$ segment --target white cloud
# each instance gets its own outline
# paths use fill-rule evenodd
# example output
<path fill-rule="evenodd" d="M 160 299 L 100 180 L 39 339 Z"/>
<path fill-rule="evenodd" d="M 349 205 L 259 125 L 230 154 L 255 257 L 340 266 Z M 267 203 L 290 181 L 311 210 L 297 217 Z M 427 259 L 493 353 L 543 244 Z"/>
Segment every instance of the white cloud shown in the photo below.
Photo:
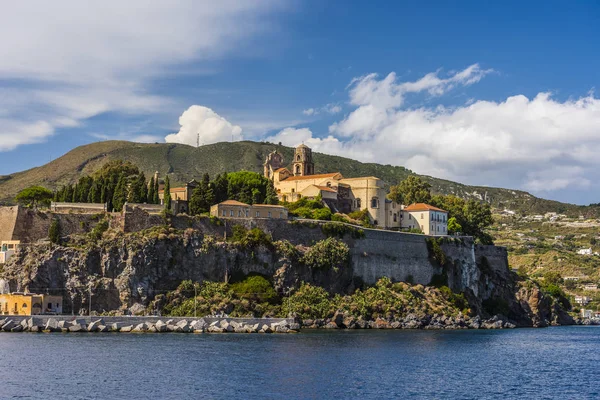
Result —
<path fill-rule="evenodd" d="M 338 104 L 333 103 L 329 103 L 325 105 L 325 106 L 317 108 L 309 108 L 302 111 L 303 114 L 309 116 L 318 115 L 322 113 L 326 113 L 332 115 L 336 114 L 342 111 L 342 107 Z"/>
<path fill-rule="evenodd" d="M 179 118 L 179 123 L 181 127 L 178 133 L 174 133 L 166 136 L 164 141 L 185 144 L 196 146 L 199 137 L 200 144 L 209 144 L 224 141 L 241 140 L 242 136 L 242 128 L 229 122 L 211 109 L 203 106 L 193 105 L 186 110 Z"/>
<path fill-rule="evenodd" d="M 317 151 L 352 157 L 364 161 L 405 166 L 419 173 L 471 184 L 519 188 L 547 196 L 563 191 L 593 187 L 600 178 L 600 159 L 597 154 L 600 147 L 600 100 L 591 93 L 583 97 L 561 101 L 552 97 L 550 93 L 540 93 L 533 98 L 520 95 L 511 96 L 501 101 L 469 100 L 466 105 L 454 107 L 433 106 L 413 109 L 406 106 L 405 94 L 422 92 L 437 97 L 457 87 L 471 85 L 490 72 L 475 64 L 446 78 L 439 78 L 439 71 L 412 82 L 399 82 L 393 72 L 381 79 L 372 74 L 357 78 L 349 85 L 349 101 L 356 107 L 346 117 L 330 126 L 328 138 L 318 139 L 307 129 L 284 130 L 275 137 L 292 146 L 301 140 L 313 144 Z"/>
<path fill-rule="evenodd" d="M 0 16 L 0 37 L 11 39 L 0 41 L 0 117 L 4 123 L 0 129 L 0 150 L 12 149 L 22 144 L 42 141 L 64 125 L 64 121 L 70 120 L 69 126 L 76 126 L 86 119 L 107 112 L 142 114 L 162 112 L 171 103 L 168 98 L 150 95 L 145 87 L 150 80 L 181 65 L 215 60 L 260 33 L 270 29 L 269 15 L 284 7 L 280 0 L 255 1 L 251 0 L 225 0 L 217 3 L 209 1 L 174 0 L 170 2 L 133 0 L 123 1 L 84 2 L 73 0 L 54 2 L 34 0 L 26 2 L 4 2 Z"/>

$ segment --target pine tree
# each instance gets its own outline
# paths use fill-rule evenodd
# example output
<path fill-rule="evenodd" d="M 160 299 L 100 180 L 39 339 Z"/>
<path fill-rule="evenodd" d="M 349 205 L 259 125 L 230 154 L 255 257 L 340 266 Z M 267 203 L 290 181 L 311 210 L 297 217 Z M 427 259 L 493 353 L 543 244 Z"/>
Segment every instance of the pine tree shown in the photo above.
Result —
<path fill-rule="evenodd" d="M 78 202 L 79 202 L 78 193 L 78 185 L 76 184 L 73 190 L 71 197 L 71 202 L 75 203 Z"/>
<path fill-rule="evenodd" d="M 164 208 L 168 213 L 171 209 L 171 201 L 170 188 L 170 184 L 168 175 L 165 176 L 164 195 Z"/>

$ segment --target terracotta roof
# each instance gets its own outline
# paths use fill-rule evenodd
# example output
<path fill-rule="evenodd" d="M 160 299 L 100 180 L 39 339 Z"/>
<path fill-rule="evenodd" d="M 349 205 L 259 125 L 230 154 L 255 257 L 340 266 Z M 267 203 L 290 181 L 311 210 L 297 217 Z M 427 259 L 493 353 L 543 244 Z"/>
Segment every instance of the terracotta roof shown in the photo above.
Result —
<path fill-rule="evenodd" d="M 431 211 L 448 212 L 446 211 L 441 209 L 430 205 L 425 203 L 414 203 L 403 209 L 405 210 L 403 211 Z"/>
<path fill-rule="evenodd" d="M 249 205 L 245 203 L 240 202 L 235 200 L 227 200 L 220 203 L 218 204 L 221 205 L 232 205 L 241 206 L 245 206 L 249 207 Z"/>
<path fill-rule="evenodd" d="M 337 193 L 337 191 L 336 190 L 331 188 L 331 187 L 326 186 L 314 185 L 315 186 L 319 189 L 323 191 L 325 191 Z"/>
<path fill-rule="evenodd" d="M 280 205 L 262 204 L 253 204 L 252 207 L 272 207 L 281 208 L 285 208 L 284 206 Z"/>
<path fill-rule="evenodd" d="M 187 189 L 184 187 L 178 187 L 174 188 L 172 188 L 171 187 L 170 192 L 177 192 L 184 191 Z M 159 190 L 159 193 L 163 192 L 164 194 L 164 188 L 161 190 Z"/>
<path fill-rule="evenodd" d="M 289 172 L 289 170 L 287 168 L 283 167 L 281 168 L 279 168 L 274 171 L 275 172 L 280 172 L 286 170 Z"/>
<path fill-rule="evenodd" d="M 302 176 L 293 176 L 286 179 L 285 181 L 304 180 L 312 179 L 331 178 L 335 177 L 337 175 L 341 175 L 339 174 L 341 173 L 337 172 L 335 173 L 321 174 Z"/>

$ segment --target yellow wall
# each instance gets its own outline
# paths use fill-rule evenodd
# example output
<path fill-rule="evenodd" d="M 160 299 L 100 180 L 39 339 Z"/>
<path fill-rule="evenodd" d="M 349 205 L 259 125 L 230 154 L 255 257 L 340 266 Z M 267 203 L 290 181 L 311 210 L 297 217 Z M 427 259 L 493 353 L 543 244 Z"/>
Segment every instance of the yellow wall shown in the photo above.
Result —
<path fill-rule="evenodd" d="M 35 315 L 49 313 L 54 313 L 58 314 L 62 313 L 62 297 L 59 296 L 28 294 L 16 294 L 0 294 L 0 314 L 5 315 Z M 49 303 L 52 303 L 52 308 L 48 308 Z"/>
<path fill-rule="evenodd" d="M 362 210 L 367 209 L 372 222 L 377 222 L 377 226 L 383 227 L 387 227 L 388 221 L 386 217 L 386 210 L 385 201 L 387 194 L 385 187 L 384 181 L 375 177 L 364 177 L 360 178 L 353 178 L 343 179 L 339 182 L 347 185 L 351 187 L 352 211 Z"/>

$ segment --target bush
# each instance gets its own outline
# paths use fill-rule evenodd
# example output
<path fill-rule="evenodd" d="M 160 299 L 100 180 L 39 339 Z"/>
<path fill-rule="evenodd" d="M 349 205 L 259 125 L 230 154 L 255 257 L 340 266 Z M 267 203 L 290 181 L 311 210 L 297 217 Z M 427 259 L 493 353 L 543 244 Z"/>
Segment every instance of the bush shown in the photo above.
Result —
<path fill-rule="evenodd" d="M 353 220 L 357 221 L 363 225 L 363 226 L 367 227 L 371 226 L 371 223 L 369 214 L 367 209 L 363 209 L 365 210 L 359 210 L 349 213 L 347 216 Z"/>
<path fill-rule="evenodd" d="M 302 258 L 302 261 L 308 266 L 313 269 L 324 270 L 333 269 L 336 273 L 339 269 L 348 265 L 350 258 L 350 254 L 348 246 L 343 242 L 334 238 L 328 238 L 318 242 L 315 245 L 308 249 Z"/>
<path fill-rule="evenodd" d="M 109 224 L 107 220 L 102 220 L 94 227 L 90 233 L 90 238 L 95 241 L 99 241 L 102 237 L 104 233 L 108 228 Z"/>
<path fill-rule="evenodd" d="M 448 260 L 440 245 L 441 240 L 437 238 L 427 238 L 426 243 L 429 255 L 432 259 L 438 262 L 440 266 L 445 266 Z"/>
<path fill-rule="evenodd" d="M 288 315 L 291 313 L 295 313 L 303 319 L 316 318 L 325 318 L 331 315 L 332 313 L 333 304 L 327 291 L 321 287 L 311 285 L 303 282 L 299 289 L 285 301 L 283 301 L 282 308 L 282 315 Z"/>
<path fill-rule="evenodd" d="M 312 211 L 312 219 L 323 220 L 331 220 L 332 214 L 330 209 L 328 208 L 322 208 L 320 209 L 316 209 Z"/>
<path fill-rule="evenodd" d="M 357 239 L 364 238 L 365 234 L 363 230 L 355 227 L 341 223 L 333 222 L 329 222 L 321 225 L 321 229 L 324 234 L 330 237 L 336 236 L 342 238 L 347 234 L 351 234 L 352 238 Z"/>
<path fill-rule="evenodd" d="M 250 230 L 246 230 L 243 226 L 239 225 L 233 225 L 232 232 L 231 241 L 240 245 L 244 248 L 253 249 L 262 245 L 271 249 L 273 245 L 271 237 L 259 228 L 254 228 Z"/>
<path fill-rule="evenodd" d="M 232 291 L 239 297 L 261 302 L 268 302 L 272 303 L 276 301 L 278 297 L 270 282 L 265 278 L 259 275 L 246 277 L 243 281 L 230 285 Z"/>

